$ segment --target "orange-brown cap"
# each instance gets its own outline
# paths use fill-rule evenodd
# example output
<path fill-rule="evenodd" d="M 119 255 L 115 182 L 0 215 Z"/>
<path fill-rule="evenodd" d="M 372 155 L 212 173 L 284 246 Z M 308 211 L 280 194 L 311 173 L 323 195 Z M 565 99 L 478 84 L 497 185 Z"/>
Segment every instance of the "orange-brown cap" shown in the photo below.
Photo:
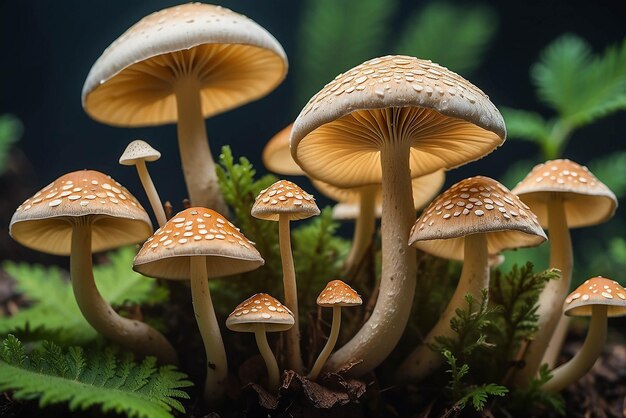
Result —
<path fill-rule="evenodd" d="M 258 196 L 251 210 L 252 216 L 260 219 L 278 221 L 280 214 L 288 214 L 289 220 L 294 220 L 305 219 L 319 214 L 320 212 L 316 204 L 313 196 L 307 193 L 294 183 L 286 180 L 279 180 L 266 189 L 262 190 Z"/>
<path fill-rule="evenodd" d="M 148 214 L 130 192 L 109 176 L 100 172 L 91 170 L 82 170 L 65 174 L 39 191 L 32 197 L 28 199 L 17 208 L 11 220 L 9 228 L 10 235 L 21 244 L 42 252 L 59 255 L 69 255 L 71 247 L 72 223 L 83 217 L 92 216 L 92 251 L 97 252 L 143 241 L 152 234 L 152 226 Z"/>
<path fill-rule="evenodd" d="M 220 214 L 210 209 L 199 207 L 192 207 L 177 214 L 158 230 L 144 244 L 134 260 L 133 269 L 147 276 L 158 278 L 186 280 L 190 278 L 190 266 L 189 257 L 200 256 L 206 256 L 208 277 L 218 277 L 241 273 L 255 269 L 264 264 L 264 260 L 250 241 L 230 222 Z"/>
<path fill-rule="evenodd" d="M 293 124 L 290 124 L 277 133 L 265 146 L 262 153 L 262 159 L 264 164 L 267 169 L 273 172 L 284 175 L 305 175 L 304 171 L 298 166 L 291 155 L 290 146 L 290 137 Z"/>
<path fill-rule="evenodd" d="M 610 279 L 599 276 L 587 280 L 570 294 L 565 300 L 564 307 L 564 314 L 571 316 L 590 316 L 592 311 L 592 305 L 608 305 L 607 316 L 622 316 L 626 315 L 626 289 L 617 282 Z"/>
<path fill-rule="evenodd" d="M 566 159 L 558 159 L 537 165 L 531 171 L 512 191 L 524 201 L 537 216 L 542 227 L 548 229 L 547 201 L 556 193 L 562 198 L 569 228 L 589 226 L 601 223 L 611 218 L 614 214 L 617 207 L 617 199 L 613 192 L 590 172 L 588 168 Z"/>
<path fill-rule="evenodd" d="M 506 249 L 535 246 L 545 241 L 546 237 L 535 216 L 523 202 L 500 183 L 488 177 L 477 176 L 462 180 L 443 193 L 428 206 L 414 225 L 410 235 L 409 244 L 440 257 L 463 260 L 464 254 L 464 236 L 479 233 L 487 233 L 488 254 L 496 254 Z"/>
<path fill-rule="evenodd" d="M 226 325 L 230 330 L 238 332 L 255 332 L 258 324 L 262 323 L 265 324 L 265 332 L 271 332 L 284 331 L 290 329 L 294 324 L 294 319 L 293 314 L 288 308 L 273 297 L 264 293 L 257 293 L 238 305 L 232 313 L 227 318 Z"/>
<path fill-rule="evenodd" d="M 340 280 L 333 280 L 327 284 L 324 290 L 320 294 L 317 299 L 317 305 L 324 307 L 335 307 L 333 306 L 344 307 L 357 306 L 362 304 L 362 299 L 354 289 L 342 281 Z"/>

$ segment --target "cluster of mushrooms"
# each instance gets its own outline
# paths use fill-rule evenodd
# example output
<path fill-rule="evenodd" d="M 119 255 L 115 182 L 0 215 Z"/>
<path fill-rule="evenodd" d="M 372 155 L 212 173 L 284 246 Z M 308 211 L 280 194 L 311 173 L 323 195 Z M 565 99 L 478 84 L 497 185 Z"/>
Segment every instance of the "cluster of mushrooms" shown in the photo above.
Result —
<path fill-rule="evenodd" d="M 333 308 L 332 328 L 326 345 L 310 370 L 302 361 L 298 320 L 298 293 L 290 241 L 290 222 L 319 214 L 313 196 L 285 179 L 260 192 L 250 215 L 278 223 L 284 287 L 284 302 L 260 292 L 237 306 L 225 323 L 229 330 L 254 333 L 261 354 L 267 365 L 267 389 L 275 391 L 280 384 L 279 368 L 265 333 L 285 330 L 285 367 L 316 380 L 322 371 L 347 373 L 359 377 L 375 369 L 395 348 L 409 320 L 416 283 L 416 248 L 439 257 L 464 261 L 458 287 L 437 324 L 399 367 L 396 376 L 399 381 L 417 381 L 436 371 L 442 358 L 429 347 L 436 336 L 451 336 L 450 320 L 468 293 L 478 298 L 489 285 L 490 267 L 504 250 L 539 245 L 547 239 L 543 229 L 549 230 L 551 246 L 550 266 L 561 270 L 562 279 L 549 282 L 539 299 L 540 331 L 523 354 L 526 366 L 515 374 L 515 384 L 523 386 L 535 376 L 541 363 L 553 365 L 569 322 L 560 314 L 592 316 L 590 332 L 580 354 L 556 370 L 544 389 L 557 392 L 586 372 L 600 353 L 606 333 L 606 316 L 626 314 L 626 289 L 605 278 L 592 278 L 568 296 L 573 262 L 569 228 L 598 224 L 612 217 L 617 205 L 615 195 L 584 167 L 564 159 L 539 164 L 512 192 L 493 179 L 478 176 L 462 180 L 435 198 L 444 181 L 444 172 L 482 157 L 503 144 L 507 133 L 501 114 L 480 89 L 443 66 L 410 56 L 382 56 L 365 62 L 337 76 L 307 103 L 296 120 L 268 143 L 262 158 L 271 171 L 288 175 L 307 175 L 322 193 L 342 203 L 335 208 L 337 218 L 356 218 L 354 242 L 344 270 L 351 273 L 366 254 L 380 216 L 381 224 L 382 270 L 376 302 L 369 318 L 348 342 L 333 353 L 339 331 L 341 307 L 361 305 L 361 297 L 346 284 L 335 279 L 322 290 L 317 304 Z M 109 46 L 92 67 L 81 94 L 85 111 L 98 122 L 127 127 L 177 123 L 180 156 L 192 206 L 168 218 L 145 165 L 161 155 L 142 140 L 130 143 L 119 162 L 136 167 L 159 227 L 153 234 L 149 215 L 126 189 L 104 173 L 82 169 L 62 176 L 19 205 L 10 223 L 10 235 L 21 244 L 43 252 L 70 256 L 71 278 L 76 299 L 85 318 L 103 336 L 141 355 L 155 355 L 162 363 L 176 363 L 178 355 L 164 336 L 143 322 L 120 317 L 99 295 L 92 273 L 92 253 L 134 243 L 143 243 L 132 268 L 148 277 L 190 281 L 193 304 L 207 359 L 205 399 L 214 404 L 222 398 L 228 371 L 227 356 L 209 290 L 208 279 L 254 270 L 265 262 L 253 245 L 225 215 L 228 211 L 217 182 L 204 119 L 266 95 L 285 78 L 288 64 L 284 51 L 276 39 L 251 19 L 219 6 L 191 3 L 158 11 L 140 20 Z M 416 221 L 416 211 L 428 204 Z"/>

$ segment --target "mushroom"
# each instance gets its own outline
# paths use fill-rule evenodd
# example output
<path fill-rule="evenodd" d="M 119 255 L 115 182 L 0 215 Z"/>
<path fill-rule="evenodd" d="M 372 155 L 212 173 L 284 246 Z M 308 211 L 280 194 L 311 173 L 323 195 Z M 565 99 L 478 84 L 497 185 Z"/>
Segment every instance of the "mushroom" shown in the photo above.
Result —
<path fill-rule="evenodd" d="M 431 349 L 436 337 L 453 337 L 454 333 L 450 326 L 450 321 L 456 314 L 456 310 L 465 308 L 465 297 L 468 293 L 477 300 L 482 299 L 482 291 L 489 288 L 489 256 L 497 254 L 503 250 L 522 247 L 535 246 L 545 241 L 546 237 L 535 216 L 520 199 L 495 180 L 480 175 L 460 181 L 442 194 L 427 207 L 412 229 L 409 244 L 435 256 L 463 260 L 463 269 L 456 289 L 444 312 L 421 344 L 406 358 L 398 369 L 397 378 L 404 380 L 419 380 L 432 372 L 438 367 L 442 359 L 439 353 Z"/>
<path fill-rule="evenodd" d="M 156 189 L 146 167 L 146 162 L 152 162 L 157 160 L 161 157 L 161 153 L 142 140 L 133 140 L 126 148 L 119 160 L 120 165 L 132 166 L 136 167 L 141 183 L 145 191 L 156 218 L 159 226 L 163 226 L 167 220 L 164 209 Z"/>
<path fill-rule="evenodd" d="M 154 355 L 163 363 L 176 363 L 176 352 L 163 335 L 145 323 L 119 316 L 98 291 L 92 272 L 92 252 L 98 252 L 140 242 L 150 236 L 152 228 L 148 214 L 128 191 L 111 177 L 97 171 L 82 170 L 65 174 L 39 191 L 16 209 L 9 226 L 10 236 L 22 245 L 49 254 L 70 256 L 70 276 L 77 303 L 84 317 L 94 329 L 107 338 L 141 355 Z"/>
<path fill-rule="evenodd" d="M 549 366 L 553 367 L 564 339 L 569 321 L 561 315 L 561 307 L 570 288 L 573 264 L 572 248 L 569 229 L 599 224 L 611 218 L 616 210 L 617 202 L 615 195 L 586 168 L 570 160 L 560 159 L 537 165 L 512 191 L 536 213 L 543 228 L 548 229 L 550 241 L 550 267 L 561 270 L 561 279 L 549 281 L 540 295 L 537 312 L 539 316 L 538 329 L 524 357 L 525 367 L 514 375 L 515 384 L 522 386 L 528 385 L 539 369 L 541 363 L 548 362 Z"/>
<path fill-rule="evenodd" d="M 246 272 L 260 267 L 265 262 L 251 242 L 231 223 L 224 217 L 213 210 L 200 207 L 193 207 L 178 213 L 147 240 L 134 260 L 133 269 L 147 276 L 163 279 L 180 280 L 190 280 L 193 307 L 206 352 L 207 372 L 203 398 L 210 404 L 215 404 L 223 396 L 227 374 L 227 359 L 217 319 L 214 311 L 207 279 Z"/>
<path fill-rule="evenodd" d="M 563 314 L 570 316 L 591 316 L 591 322 L 583 346 L 571 360 L 552 371 L 552 378 L 542 386 L 543 390 L 549 392 L 558 392 L 580 378 L 590 370 L 601 353 L 605 344 L 607 331 L 607 317 L 620 316 L 626 315 L 626 289 L 615 281 L 602 277 L 595 277 L 586 281 L 566 298 L 563 308 Z"/>
<path fill-rule="evenodd" d="M 301 374 L 304 369 L 299 342 L 300 338 L 296 279 L 291 247 L 290 221 L 305 219 L 320 214 L 319 210 L 312 195 L 305 192 L 294 183 L 284 180 L 280 180 L 260 192 L 251 210 L 251 215 L 257 218 L 267 220 L 279 222 L 279 241 L 283 273 L 283 281 L 285 297 L 285 304 L 293 313 L 295 322 L 293 327 L 286 333 L 286 350 L 288 367 Z"/>
<path fill-rule="evenodd" d="M 82 101 L 85 111 L 94 119 L 111 125 L 127 127 L 178 123 L 178 141 L 185 179 L 192 205 L 211 207 L 225 213 L 227 208 L 220 193 L 214 163 L 208 143 L 204 119 L 265 96 L 283 80 L 287 71 L 287 59 L 281 46 L 275 38 L 251 19 L 223 7 L 198 3 L 189 3 L 156 12 L 140 20 L 110 45 L 92 67 L 83 86 Z"/>
<path fill-rule="evenodd" d="M 322 307 L 331 307 L 333 310 L 333 316 L 330 335 L 323 349 L 320 353 L 309 375 L 310 380 L 316 380 L 323 367 L 331 353 L 337 341 L 341 322 L 341 307 L 357 306 L 362 304 L 362 300 L 355 290 L 341 280 L 333 280 L 327 284 L 325 288 L 320 294 L 317 299 L 317 304 Z"/>
<path fill-rule="evenodd" d="M 327 368 L 335 371 L 353 363 L 350 374 L 356 376 L 367 373 L 383 361 L 399 341 L 409 317 L 415 288 L 416 263 L 414 251 L 407 244 L 410 229 L 415 217 L 410 179 L 444 169 L 459 166 L 483 156 L 503 143 L 506 133 L 502 116 L 482 91 L 452 71 L 431 62 L 407 56 L 387 56 L 370 60 L 336 77 L 309 101 L 294 123 L 291 139 L 292 157 L 308 175 L 339 187 L 348 188 L 380 183 L 383 191 L 381 236 L 382 244 L 382 274 L 377 302 L 370 318 L 352 339 L 330 357 Z"/>
<path fill-rule="evenodd" d="M 284 128 L 271 138 L 265 146 L 262 153 L 262 160 L 265 167 L 269 170 L 276 173 L 284 175 L 300 176 L 305 175 L 304 171 L 299 167 L 291 156 L 290 146 L 290 137 L 293 123 Z"/>
<path fill-rule="evenodd" d="M 266 364 L 268 375 L 268 387 L 273 390 L 277 390 L 279 385 L 279 370 L 276 359 L 269 346 L 266 333 L 271 332 L 285 331 L 290 329 L 294 324 L 294 315 L 287 307 L 282 305 L 276 298 L 264 293 L 257 293 L 238 305 L 232 313 L 227 317 L 226 326 L 231 330 L 237 332 L 253 332 L 260 352 Z"/>

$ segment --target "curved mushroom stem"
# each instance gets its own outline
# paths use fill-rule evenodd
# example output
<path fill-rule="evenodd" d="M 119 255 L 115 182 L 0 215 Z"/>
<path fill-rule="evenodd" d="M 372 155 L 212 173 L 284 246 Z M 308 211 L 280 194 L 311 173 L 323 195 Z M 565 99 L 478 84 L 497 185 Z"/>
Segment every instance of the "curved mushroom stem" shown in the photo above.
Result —
<path fill-rule="evenodd" d="M 593 305 L 590 325 L 583 345 L 579 351 L 571 360 L 552 371 L 553 377 L 543 385 L 542 389 L 547 392 L 557 392 L 563 389 L 586 374 L 593 366 L 595 362 L 602 352 L 606 341 L 607 329 L 607 305 Z"/>
<path fill-rule="evenodd" d="M 137 160 L 136 165 L 137 171 L 147 196 L 156 218 L 159 226 L 163 226 L 167 221 L 164 209 L 154 184 L 149 174 L 144 160 Z"/>
<path fill-rule="evenodd" d="M 206 402 L 213 406 L 223 397 L 227 372 L 227 358 L 218 323 L 214 310 L 209 290 L 206 263 L 206 258 L 202 256 L 190 256 L 192 302 L 196 319 L 205 348 L 207 363 L 207 373 L 203 395 Z"/>
<path fill-rule="evenodd" d="M 294 323 L 293 327 L 286 331 L 286 346 L 287 364 L 288 368 L 302 374 L 304 367 L 300 347 L 300 340 L 299 321 L 297 291 L 295 271 L 293 260 L 291 245 L 290 222 L 287 214 L 279 214 L 279 241 L 283 274 L 283 280 L 285 299 L 285 305 L 292 311 L 294 318 Z"/>
<path fill-rule="evenodd" d="M 446 337 L 454 337 L 454 332 L 450 326 L 450 321 L 456 314 L 456 310 L 466 308 L 465 296 L 470 293 L 476 301 L 482 300 L 482 291 L 489 288 L 489 271 L 488 262 L 487 239 L 485 234 L 475 234 L 464 237 L 464 262 L 461 275 L 456 289 L 449 303 L 438 321 L 425 338 L 423 343 L 416 348 L 402 363 L 396 373 L 396 378 L 403 381 L 412 380 L 420 380 L 430 374 L 441 364 L 442 360 L 440 353 L 431 349 L 430 345 L 435 343 L 435 337 L 441 336 Z"/>
<path fill-rule="evenodd" d="M 344 264 L 344 271 L 352 271 L 359 264 L 366 252 L 372 240 L 376 223 L 375 206 L 376 186 L 367 186 L 361 191 L 360 196 L 359 214 L 356 220 L 352 247 L 348 256 Z"/>
<path fill-rule="evenodd" d="M 320 353 L 311 371 L 308 376 L 310 380 L 316 380 L 332 351 L 337 341 L 341 323 L 341 306 L 333 306 L 333 316 L 330 335 L 323 349 Z"/>
<path fill-rule="evenodd" d="M 561 269 L 561 278 L 557 280 L 552 280 L 547 283 L 539 298 L 537 314 L 539 318 L 537 325 L 538 329 L 524 358 L 525 367 L 514 375 L 514 383 L 518 386 L 526 387 L 537 373 L 549 345 L 553 347 L 550 356 L 557 357 L 562 341 L 556 341 L 553 337 L 556 328 L 560 321 L 568 322 L 569 318 L 563 319 L 562 311 L 563 303 L 570 289 L 573 262 L 571 238 L 567 223 L 563 201 L 557 194 L 554 194 L 548 202 L 548 217 L 550 245 L 550 267 Z"/>
<path fill-rule="evenodd" d="M 255 337 L 257 345 L 266 365 L 268 374 L 268 387 L 273 391 L 277 391 L 279 384 L 279 368 L 275 357 L 268 343 L 264 324 L 256 324 L 255 329 Z"/>
<path fill-rule="evenodd" d="M 107 338 L 125 347 L 142 356 L 151 355 L 157 357 L 160 363 L 167 364 L 177 364 L 177 356 L 175 350 L 163 335 L 145 323 L 119 316 L 108 303 L 102 297 L 97 288 L 93 275 L 91 245 L 92 241 L 91 228 L 91 219 L 77 218 L 73 226 L 71 244 L 70 267 L 70 275 L 75 298 L 84 317 L 94 329 Z"/>
<path fill-rule="evenodd" d="M 558 358 L 567 335 L 571 320 L 571 318 L 563 315 L 559 321 L 541 361 L 541 364 L 546 364 L 549 369 L 553 369 L 556 365 Z"/>
<path fill-rule="evenodd" d="M 360 376 L 374 369 L 386 358 L 396 345 L 403 333 L 410 314 L 416 283 L 416 268 L 415 249 L 408 246 L 409 233 L 415 217 L 409 166 L 409 144 L 401 138 L 393 138 L 390 142 L 381 146 L 382 189 L 383 193 L 382 224 L 382 271 L 380 289 L 375 307 L 370 317 L 353 338 L 329 358 L 326 369 L 330 371 L 336 371 L 351 365 L 349 375 Z M 396 111 L 390 108 L 389 112 Z"/>
<path fill-rule="evenodd" d="M 220 213 L 229 213 L 220 191 L 215 168 L 215 164 L 209 146 L 204 119 L 202 113 L 200 97 L 200 85 L 195 76 L 180 76 L 174 87 L 176 98 L 178 117 L 177 127 L 179 148 L 185 180 L 191 201 L 194 206 L 200 206 L 210 208 Z"/>

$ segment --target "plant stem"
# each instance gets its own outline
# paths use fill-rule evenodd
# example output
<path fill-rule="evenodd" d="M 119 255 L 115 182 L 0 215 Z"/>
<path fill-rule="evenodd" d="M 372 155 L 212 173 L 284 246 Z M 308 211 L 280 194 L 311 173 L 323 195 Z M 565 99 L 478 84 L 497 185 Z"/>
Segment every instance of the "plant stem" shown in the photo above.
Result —
<path fill-rule="evenodd" d="M 309 380 L 316 380 L 332 351 L 337 341 L 341 323 L 341 306 L 333 306 L 333 316 L 330 335 L 323 349 L 320 353 L 309 375 Z"/>
<path fill-rule="evenodd" d="M 255 328 L 255 339 L 260 352 L 265 362 L 268 374 L 268 386 L 270 390 L 275 391 L 278 389 L 279 383 L 279 370 L 276 359 L 268 343 L 264 324 L 257 324 Z"/>

